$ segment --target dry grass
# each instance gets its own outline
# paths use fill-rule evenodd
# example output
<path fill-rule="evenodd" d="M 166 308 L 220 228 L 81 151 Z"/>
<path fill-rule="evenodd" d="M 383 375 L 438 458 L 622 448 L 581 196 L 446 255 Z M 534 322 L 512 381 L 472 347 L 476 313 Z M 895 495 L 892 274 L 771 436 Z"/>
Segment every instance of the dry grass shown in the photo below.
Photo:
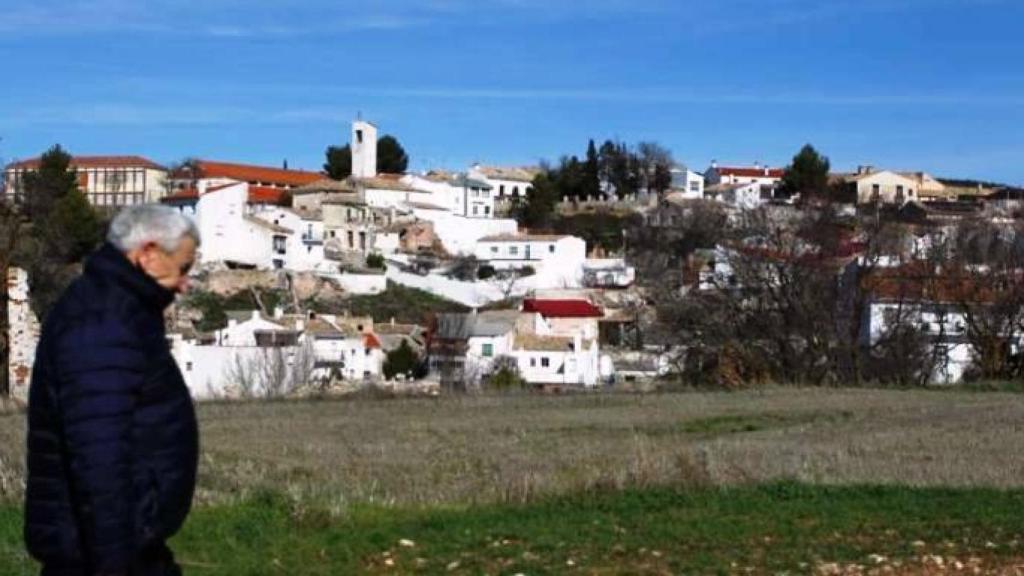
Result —
<path fill-rule="evenodd" d="M 342 506 L 356 501 L 389 504 L 456 504 L 529 501 L 540 495 L 610 487 L 692 484 L 732 484 L 779 479 L 831 484 L 861 483 L 1007 487 L 1024 485 L 1024 394 L 974 392 L 795 389 L 787 388 L 735 393 L 692 393 L 653 395 L 506 396 L 423 399 L 207 404 L 200 407 L 203 446 L 199 498 L 203 503 L 230 500 L 265 487 Z M 24 415 L 0 415 L 0 499 L 20 500 L 23 481 Z"/>

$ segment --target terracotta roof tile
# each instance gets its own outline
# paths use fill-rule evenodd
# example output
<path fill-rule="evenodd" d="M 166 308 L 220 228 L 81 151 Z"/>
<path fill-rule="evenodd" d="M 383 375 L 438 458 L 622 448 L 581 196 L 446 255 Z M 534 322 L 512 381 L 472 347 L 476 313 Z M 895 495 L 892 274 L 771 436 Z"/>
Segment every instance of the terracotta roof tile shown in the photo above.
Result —
<path fill-rule="evenodd" d="M 144 157 L 127 155 L 112 155 L 108 156 L 73 156 L 70 165 L 79 168 L 103 168 L 138 167 L 159 170 L 167 170 L 164 167 Z M 36 169 L 40 164 L 41 158 L 38 157 L 12 163 L 7 168 Z"/>
<path fill-rule="evenodd" d="M 263 183 L 278 187 L 299 187 L 323 179 L 324 175 L 320 173 L 300 170 L 296 170 L 205 160 L 197 160 L 195 164 L 199 172 L 198 176 L 204 178 L 227 178 L 244 182 Z"/>
<path fill-rule="evenodd" d="M 741 167 L 718 166 L 715 170 L 721 175 L 726 176 L 753 177 L 761 177 L 782 178 L 786 172 L 783 168 Z"/>
<path fill-rule="evenodd" d="M 535 312 L 540 314 L 544 317 L 567 318 L 600 318 L 604 316 L 604 312 L 598 307 L 586 300 L 554 299 L 550 300 L 544 299 L 526 299 L 523 303 L 523 312 Z"/>

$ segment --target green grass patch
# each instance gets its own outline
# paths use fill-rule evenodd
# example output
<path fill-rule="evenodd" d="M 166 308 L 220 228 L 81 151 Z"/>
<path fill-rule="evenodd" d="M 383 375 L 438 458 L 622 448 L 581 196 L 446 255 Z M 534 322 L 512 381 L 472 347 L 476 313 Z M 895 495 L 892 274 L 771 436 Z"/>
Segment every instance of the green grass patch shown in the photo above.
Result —
<path fill-rule="evenodd" d="M 788 413 L 765 413 L 726 415 L 698 419 L 680 423 L 679 428 L 683 433 L 705 436 L 715 436 L 789 427 L 793 426 L 817 424 L 844 421 L 852 417 L 854 413 L 847 411 L 834 412 Z"/>
<path fill-rule="evenodd" d="M 358 506 L 336 514 L 324 506 L 297 502 L 273 493 L 263 493 L 241 503 L 197 509 L 172 545 L 188 574 L 325 574 L 388 573 L 456 574 L 580 574 L 740 573 L 809 572 L 822 562 L 856 563 L 872 567 L 872 555 L 910 566 L 928 554 L 959 558 L 989 570 L 1021 556 L 1016 546 L 1024 529 L 1024 491 L 917 489 L 894 487 L 824 487 L 785 483 L 740 488 L 662 489 L 591 493 L 548 499 L 526 505 L 419 509 Z M 0 509 L 0 573 L 17 575 L 35 573 L 20 549 L 20 515 L 15 508 Z"/>
<path fill-rule="evenodd" d="M 377 322 L 388 322 L 393 318 L 398 323 L 423 323 L 431 314 L 446 312 L 466 312 L 468 308 L 460 304 L 421 290 L 400 285 L 389 281 L 384 292 L 374 295 L 359 295 L 334 303 L 318 303 L 314 305 L 320 312 L 327 313 L 338 312 L 346 310 L 357 316 L 370 316 Z"/>

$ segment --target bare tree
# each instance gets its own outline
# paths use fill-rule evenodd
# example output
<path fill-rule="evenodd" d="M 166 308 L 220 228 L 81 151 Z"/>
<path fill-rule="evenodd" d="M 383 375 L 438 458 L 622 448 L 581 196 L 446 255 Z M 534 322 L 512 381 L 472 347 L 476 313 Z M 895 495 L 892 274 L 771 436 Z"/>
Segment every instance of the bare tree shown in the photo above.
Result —
<path fill-rule="evenodd" d="M 225 378 L 242 398 L 278 398 L 287 396 L 310 384 L 315 368 L 315 357 L 311 343 L 307 340 L 302 340 L 297 346 L 277 347 L 262 347 L 253 355 L 240 354 L 235 356 L 232 363 L 226 370 Z"/>

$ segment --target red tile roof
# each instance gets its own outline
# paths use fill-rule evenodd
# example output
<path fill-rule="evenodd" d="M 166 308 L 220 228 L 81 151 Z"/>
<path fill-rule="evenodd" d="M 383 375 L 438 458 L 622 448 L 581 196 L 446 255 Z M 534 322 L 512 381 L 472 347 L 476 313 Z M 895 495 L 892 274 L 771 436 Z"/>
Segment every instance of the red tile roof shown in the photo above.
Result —
<path fill-rule="evenodd" d="M 177 191 L 161 199 L 161 202 L 172 203 L 182 201 L 191 201 L 198 200 L 199 195 L 197 188 L 186 188 Z"/>
<path fill-rule="evenodd" d="M 267 204 L 280 205 L 284 204 L 287 198 L 287 191 L 277 188 L 257 186 L 249 186 L 248 193 L 248 203 L 253 204 Z"/>
<path fill-rule="evenodd" d="M 604 316 L 604 312 L 600 308 L 585 300 L 525 299 L 523 305 L 523 312 L 537 312 L 544 317 L 567 318 L 600 318 Z"/>
<path fill-rule="evenodd" d="M 364 344 L 365 348 L 372 349 L 378 349 L 383 348 L 377 336 L 371 333 L 364 334 Z"/>
<path fill-rule="evenodd" d="M 227 178 L 244 182 L 263 183 L 280 187 L 296 187 L 312 183 L 325 177 L 322 173 L 299 170 L 290 170 L 261 166 L 202 160 L 197 160 L 195 164 L 199 172 L 199 177 L 206 178 Z"/>
<path fill-rule="evenodd" d="M 719 174 L 725 176 L 754 177 L 762 177 L 781 178 L 785 175 L 785 170 L 781 168 L 775 168 L 771 169 L 767 168 L 749 167 L 735 167 L 719 166 L 716 169 Z M 767 170 L 767 176 L 765 173 Z"/>
<path fill-rule="evenodd" d="M 122 168 L 126 167 L 139 168 L 148 168 L 158 170 L 167 170 L 162 166 L 141 156 L 72 156 L 71 165 L 78 168 Z M 35 169 L 39 167 L 41 159 L 38 157 L 12 163 L 7 168 L 22 169 Z"/>

